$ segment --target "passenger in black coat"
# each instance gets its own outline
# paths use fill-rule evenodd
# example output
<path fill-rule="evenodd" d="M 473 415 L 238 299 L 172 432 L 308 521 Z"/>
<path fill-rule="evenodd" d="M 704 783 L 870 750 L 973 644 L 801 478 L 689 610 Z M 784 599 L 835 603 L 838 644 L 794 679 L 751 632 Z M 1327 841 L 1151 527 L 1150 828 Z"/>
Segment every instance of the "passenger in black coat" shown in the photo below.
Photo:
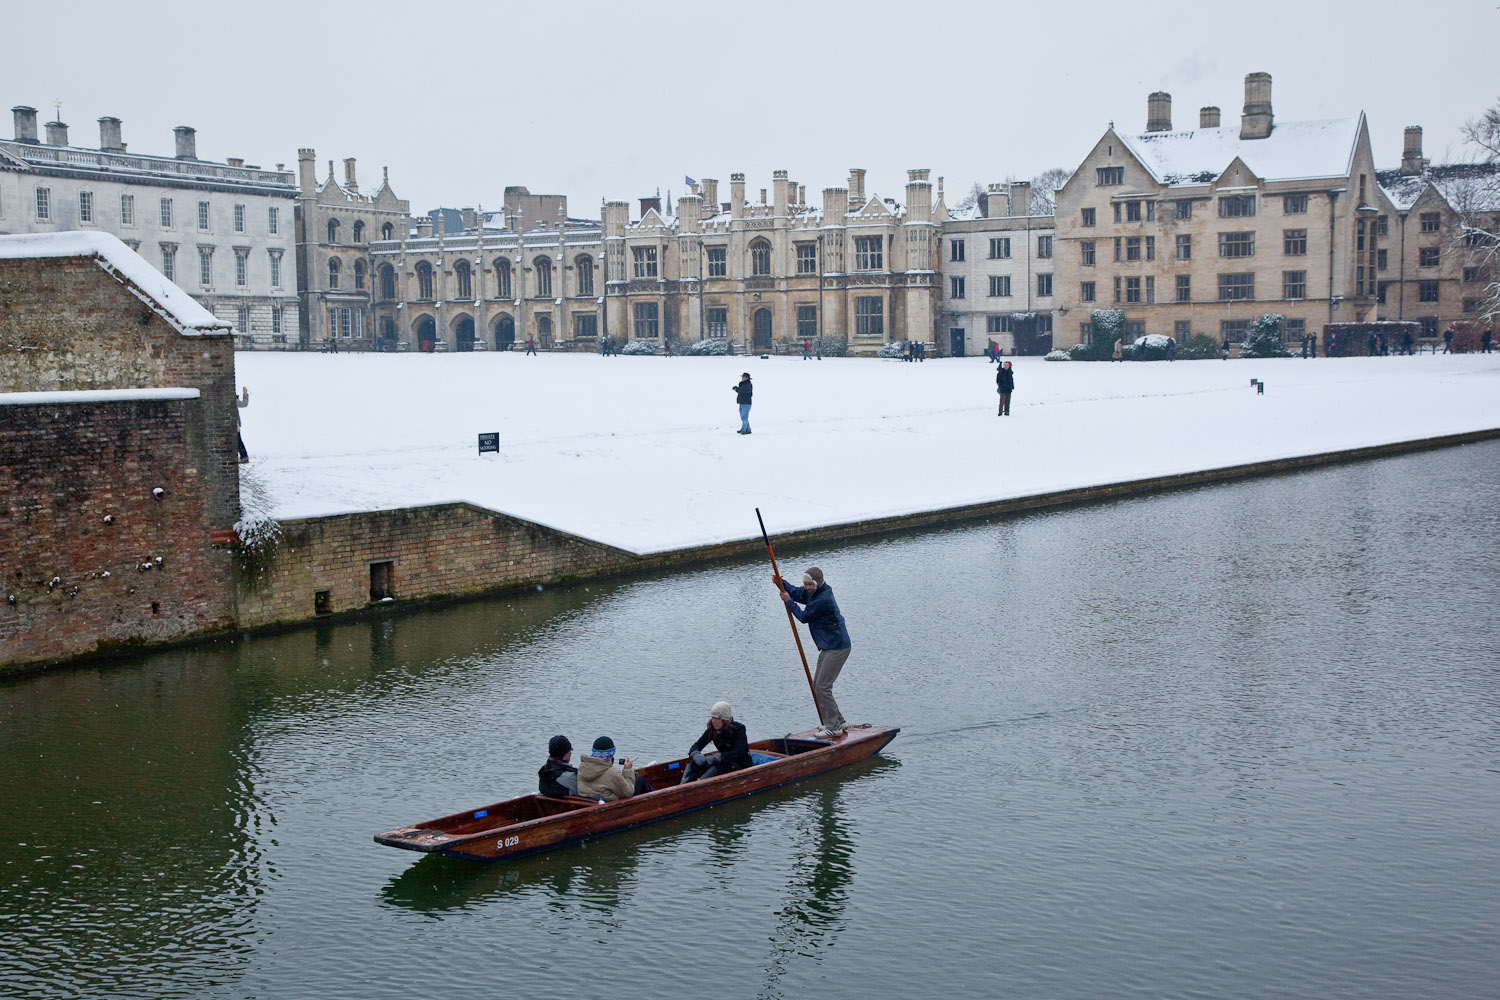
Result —
<path fill-rule="evenodd" d="M 749 767 L 753 762 L 750 755 L 746 727 L 733 719 L 730 704 L 720 701 L 713 706 L 708 726 L 689 751 L 690 762 L 684 771 L 682 784 Z M 701 752 L 711 741 L 719 752 L 716 758 L 710 759 Z"/>
<path fill-rule="evenodd" d="M 1009 415 L 1011 394 L 1014 390 L 1015 383 L 1012 362 L 1008 361 L 1003 363 L 997 374 L 997 391 L 999 395 L 999 406 L 997 415 Z"/>

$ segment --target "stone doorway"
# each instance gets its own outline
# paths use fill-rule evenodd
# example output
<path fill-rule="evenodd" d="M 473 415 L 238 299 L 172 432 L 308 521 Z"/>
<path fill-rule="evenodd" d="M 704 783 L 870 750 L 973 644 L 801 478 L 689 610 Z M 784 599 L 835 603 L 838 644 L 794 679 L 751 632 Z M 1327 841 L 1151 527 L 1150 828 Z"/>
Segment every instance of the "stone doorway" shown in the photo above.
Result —
<path fill-rule="evenodd" d="M 753 314 L 753 348 L 758 352 L 771 350 L 773 341 L 772 314 L 768 308 L 760 308 Z"/>
<path fill-rule="evenodd" d="M 497 351 L 510 351 L 515 343 L 515 321 L 510 315 L 502 315 L 495 324 L 494 333 L 495 346 Z"/>

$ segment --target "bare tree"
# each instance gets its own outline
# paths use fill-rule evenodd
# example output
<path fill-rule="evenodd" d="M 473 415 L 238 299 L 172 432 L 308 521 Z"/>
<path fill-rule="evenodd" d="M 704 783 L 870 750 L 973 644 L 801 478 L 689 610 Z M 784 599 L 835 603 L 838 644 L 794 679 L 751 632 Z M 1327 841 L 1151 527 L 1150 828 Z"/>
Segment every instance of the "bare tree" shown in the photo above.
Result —
<path fill-rule="evenodd" d="M 1068 180 L 1072 172 L 1063 168 L 1051 168 L 1040 173 L 1031 181 L 1030 196 L 1030 214 L 1034 216 L 1049 216 L 1055 213 L 1055 191 Z"/>
<path fill-rule="evenodd" d="M 986 193 L 985 187 L 980 183 L 976 181 L 965 195 L 952 207 L 956 210 L 967 210 L 979 204 L 980 200 Z"/>
<path fill-rule="evenodd" d="M 1484 324 L 1493 324 L 1500 313 L 1500 99 L 1495 103 L 1477 118 L 1466 123 L 1462 130 L 1467 141 L 1478 148 L 1481 157 L 1477 163 L 1463 165 L 1468 169 L 1450 181 L 1443 193 L 1459 216 L 1459 228 L 1455 238 L 1466 269 L 1482 283 L 1476 319 Z"/>

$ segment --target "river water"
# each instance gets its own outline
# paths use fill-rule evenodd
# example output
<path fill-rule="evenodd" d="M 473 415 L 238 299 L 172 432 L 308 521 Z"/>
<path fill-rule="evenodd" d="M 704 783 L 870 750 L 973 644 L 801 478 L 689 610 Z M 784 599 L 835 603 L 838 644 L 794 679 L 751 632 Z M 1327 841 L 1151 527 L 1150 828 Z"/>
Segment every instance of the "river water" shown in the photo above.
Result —
<path fill-rule="evenodd" d="M 816 722 L 785 618 L 760 562 L 555 591 L 170 652 L 0 685 L 0 995 L 51 997 L 664 997 L 797 997 L 850 989 L 876 996 L 1072 997 L 1496 997 L 1500 950 L 1500 442 L 782 555 L 788 573 L 821 564 L 848 618 L 855 647 L 837 691 L 849 718 L 904 727 L 882 756 L 852 770 L 545 856 L 487 867 L 375 846 L 374 833 L 532 790 L 549 735 L 564 731 L 581 747 L 603 732 L 640 761 L 682 754 L 721 697 L 759 739 Z"/>

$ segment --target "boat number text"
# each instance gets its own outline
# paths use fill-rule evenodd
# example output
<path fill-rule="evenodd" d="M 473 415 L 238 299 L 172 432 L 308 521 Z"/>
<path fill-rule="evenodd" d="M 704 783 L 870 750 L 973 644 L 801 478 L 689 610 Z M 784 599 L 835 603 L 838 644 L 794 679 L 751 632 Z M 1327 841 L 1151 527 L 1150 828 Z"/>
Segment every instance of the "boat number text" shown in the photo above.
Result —
<path fill-rule="evenodd" d="M 511 837 L 503 838 L 497 841 L 497 848 L 508 848 L 517 845 L 520 839 L 517 835 Z"/>

